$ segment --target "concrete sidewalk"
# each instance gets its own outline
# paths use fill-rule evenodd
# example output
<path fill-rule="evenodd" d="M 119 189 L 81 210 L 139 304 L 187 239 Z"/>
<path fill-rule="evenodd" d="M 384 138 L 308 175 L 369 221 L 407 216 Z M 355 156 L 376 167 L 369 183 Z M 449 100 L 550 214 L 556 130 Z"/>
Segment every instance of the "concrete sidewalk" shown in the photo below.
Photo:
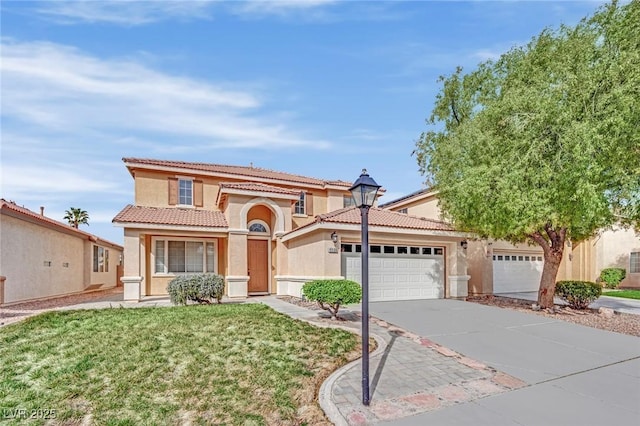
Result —
<path fill-rule="evenodd" d="M 439 300 L 371 303 L 372 314 L 521 380 L 528 386 L 510 392 L 465 402 L 439 410 L 396 421 L 392 424 L 412 425 L 433 424 L 542 425 L 600 425 L 605 424 L 628 425 L 640 424 L 640 338 L 601 330 L 525 313 L 467 302 L 447 299 Z"/>

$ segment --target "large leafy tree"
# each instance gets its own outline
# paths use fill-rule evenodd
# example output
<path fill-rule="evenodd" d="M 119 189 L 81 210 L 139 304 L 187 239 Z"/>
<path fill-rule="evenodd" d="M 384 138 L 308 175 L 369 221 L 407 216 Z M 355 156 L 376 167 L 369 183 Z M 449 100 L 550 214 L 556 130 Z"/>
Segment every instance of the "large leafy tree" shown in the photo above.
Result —
<path fill-rule="evenodd" d="M 64 220 L 68 221 L 69 225 L 77 229 L 80 224 L 89 225 L 89 214 L 85 211 L 80 208 L 76 208 L 72 207 L 70 209 L 65 211 Z"/>
<path fill-rule="evenodd" d="M 438 189 L 442 210 L 459 228 L 477 233 L 481 236 L 518 243 L 527 242 L 540 245 L 544 252 L 544 264 L 538 299 L 542 307 L 552 307 L 556 278 L 566 241 L 579 242 L 614 224 L 633 225 L 638 224 L 640 197 L 640 1 L 633 1 L 623 6 L 614 1 L 573 27 L 564 26 L 556 30 L 547 29 L 525 46 L 512 49 L 498 60 L 481 63 L 474 71 L 465 74 L 460 67 L 450 76 L 441 78 L 442 87 L 428 122 L 432 129 L 421 135 L 414 152 L 423 174 Z"/>

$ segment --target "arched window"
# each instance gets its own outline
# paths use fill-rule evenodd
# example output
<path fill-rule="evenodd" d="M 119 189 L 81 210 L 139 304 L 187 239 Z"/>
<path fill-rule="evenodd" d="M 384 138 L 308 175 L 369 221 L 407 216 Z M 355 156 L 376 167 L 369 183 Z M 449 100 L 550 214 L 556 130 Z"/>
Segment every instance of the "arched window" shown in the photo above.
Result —
<path fill-rule="evenodd" d="M 252 232 L 266 233 L 267 231 L 264 225 L 260 223 L 254 223 L 249 227 L 249 231 Z"/>
<path fill-rule="evenodd" d="M 265 234 L 269 234 L 270 232 L 266 223 L 260 220 L 254 220 L 249 223 L 249 232 L 252 233 Z"/>

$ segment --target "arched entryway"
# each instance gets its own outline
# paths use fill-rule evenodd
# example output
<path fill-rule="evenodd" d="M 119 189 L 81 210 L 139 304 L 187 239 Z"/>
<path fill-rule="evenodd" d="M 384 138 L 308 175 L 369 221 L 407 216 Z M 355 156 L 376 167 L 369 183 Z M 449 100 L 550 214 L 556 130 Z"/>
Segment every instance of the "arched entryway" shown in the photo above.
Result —
<path fill-rule="evenodd" d="M 248 284 L 248 294 L 260 294 L 269 293 L 270 285 L 271 267 L 271 252 L 270 248 L 271 242 L 271 234 L 269 225 L 263 219 L 255 219 L 248 222 L 247 251 L 247 266 L 249 279 Z"/>

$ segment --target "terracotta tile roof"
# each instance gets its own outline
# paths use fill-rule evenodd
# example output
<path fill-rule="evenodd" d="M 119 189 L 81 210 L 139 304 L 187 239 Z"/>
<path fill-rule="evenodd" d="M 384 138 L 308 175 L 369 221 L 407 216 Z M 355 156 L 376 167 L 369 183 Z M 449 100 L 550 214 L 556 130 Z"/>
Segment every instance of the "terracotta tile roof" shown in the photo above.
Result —
<path fill-rule="evenodd" d="M 408 215 L 378 208 L 372 207 L 369 212 L 369 226 L 381 226 L 397 228 L 424 230 L 431 230 L 454 231 L 455 229 L 449 224 L 445 222 Z M 355 207 L 349 207 L 347 208 L 316 216 L 315 223 L 330 223 L 361 224 L 361 214 L 359 209 Z"/>
<path fill-rule="evenodd" d="M 264 184 L 254 183 L 248 183 L 221 183 L 220 186 L 221 191 L 225 189 L 235 189 L 240 190 L 261 192 L 274 193 L 293 195 L 298 196 L 300 193 L 299 189 L 298 191 L 280 187 L 273 186 Z"/>
<path fill-rule="evenodd" d="M 223 213 L 219 211 L 189 209 L 181 208 L 169 208 L 149 207 L 128 205 L 114 217 L 113 223 L 137 223 L 161 225 L 172 225 L 221 228 L 229 227 Z"/>
<path fill-rule="evenodd" d="M 4 199 L 0 199 L 0 211 L 6 214 L 26 220 L 30 222 L 50 227 L 68 234 L 76 236 L 80 238 L 85 238 L 95 242 L 101 242 L 119 249 L 122 251 L 123 247 L 117 244 L 71 226 L 65 223 L 57 221 L 38 213 L 32 211 L 24 207 L 19 206 L 13 202 L 8 201 Z"/>
<path fill-rule="evenodd" d="M 281 172 L 256 167 L 236 166 L 194 162 L 174 161 L 134 158 L 123 158 L 124 163 L 128 163 L 128 167 L 132 167 L 136 165 L 178 168 L 182 169 L 198 171 L 208 173 L 216 173 L 237 175 L 241 176 L 274 180 L 289 182 L 293 184 L 303 184 L 323 186 L 329 185 L 340 186 L 348 188 L 353 184 L 338 180 L 325 180 Z"/>

